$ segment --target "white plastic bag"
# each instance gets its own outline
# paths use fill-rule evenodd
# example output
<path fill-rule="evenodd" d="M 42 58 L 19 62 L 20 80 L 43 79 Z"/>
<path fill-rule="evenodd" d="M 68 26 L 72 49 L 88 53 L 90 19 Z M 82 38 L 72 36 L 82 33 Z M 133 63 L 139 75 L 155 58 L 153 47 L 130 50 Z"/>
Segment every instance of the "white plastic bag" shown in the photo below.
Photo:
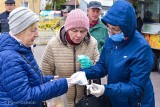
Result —
<path fill-rule="evenodd" d="M 66 94 L 63 94 L 63 95 L 56 97 L 46 101 L 47 105 L 47 107 L 69 107 L 68 104 L 66 96 Z"/>

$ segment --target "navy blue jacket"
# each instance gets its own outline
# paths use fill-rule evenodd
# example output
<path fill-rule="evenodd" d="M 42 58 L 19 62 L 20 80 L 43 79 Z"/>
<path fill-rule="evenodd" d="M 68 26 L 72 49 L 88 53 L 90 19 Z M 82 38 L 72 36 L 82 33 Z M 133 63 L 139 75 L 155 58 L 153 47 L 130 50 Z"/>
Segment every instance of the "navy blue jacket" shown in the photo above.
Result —
<path fill-rule="evenodd" d="M 119 26 L 126 38 L 126 39 L 121 42 L 115 42 L 109 38 L 106 39 L 105 45 L 100 56 L 100 58 L 96 65 L 91 67 L 90 69 L 83 69 L 83 71 L 85 71 L 87 79 L 94 79 L 103 77 L 107 75 L 108 75 L 108 84 L 104 85 L 105 86 L 105 90 L 104 94 L 108 96 L 109 96 L 110 99 L 113 107 L 137 107 L 138 101 L 140 101 L 141 95 L 143 95 L 141 103 L 142 103 L 141 107 L 155 107 L 154 93 L 152 84 L 150 78 L 150 74 L 153 67 L 153 54 L 151 49 L 149 45 L 145 39 L 136 29 L 136 16 L 134 12 L 134 10 L 130 3 L 126 2 L 122 0 L 119 0 L 113 5 L 102 19 L 103 23 L 108 23 L 112 25 Z"/>
<path fill-rule="evenodd" d="M 0 33 L 5 32 L 9 32 L 9 28 L 8 19 L 7 19 L 9 15 L 9 12 L 6 11 L 0 14 Z"/>
<path fill-rule="evenodd" d="M 67 92 L 68 88 L 67 82 L 65 78 L 57 79 L 59 80 L 49 81 L 54 78 L 52 77 L 54 76 L 49 76 L 43 77 L 41 72 L 35 60 L 32 52 L 30 47 L 26 47 L 22 45 L 22 44 L 18 42 L 7 33 L 3 33 L 0 37 L 0 107 L 41 107 L 41 102 L 52 98 L 63 94 Z M 28 61 L 24 60 L 20 54 L 24 55 L 32 65 L 34 67 L 35 71 L 33 69 L 27 62 Z"/>

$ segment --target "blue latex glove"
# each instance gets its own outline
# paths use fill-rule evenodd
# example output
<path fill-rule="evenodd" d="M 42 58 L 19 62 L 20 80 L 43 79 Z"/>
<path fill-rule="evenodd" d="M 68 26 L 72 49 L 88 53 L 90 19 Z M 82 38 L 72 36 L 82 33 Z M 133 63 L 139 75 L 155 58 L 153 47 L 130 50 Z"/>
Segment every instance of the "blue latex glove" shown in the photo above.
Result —
<path fill-rule="evenodd" d="M 80 63 L 82 68 L 90 68 L 92 66 L 92 62 L 90 58 L 88 56 L 84 55 L 80 55 L 78 56 L 78 60 Z"/>

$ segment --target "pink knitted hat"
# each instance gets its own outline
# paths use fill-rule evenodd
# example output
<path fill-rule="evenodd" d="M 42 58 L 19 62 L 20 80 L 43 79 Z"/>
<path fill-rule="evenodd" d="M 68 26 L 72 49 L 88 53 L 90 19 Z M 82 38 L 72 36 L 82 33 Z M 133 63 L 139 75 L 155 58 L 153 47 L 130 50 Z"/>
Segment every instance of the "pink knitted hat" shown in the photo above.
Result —
<path fill-rule="evenodd" d="M 74 9 L 76 10 L 73 10 L 69 13 L 68 14 L 64 25 L 65 29 L 65 31 L 69 31 L 67 30 L 77 27 L 87 28 L 85 29 L 89 30 L 89 20 L 86 13 L 79 9 Z"/>

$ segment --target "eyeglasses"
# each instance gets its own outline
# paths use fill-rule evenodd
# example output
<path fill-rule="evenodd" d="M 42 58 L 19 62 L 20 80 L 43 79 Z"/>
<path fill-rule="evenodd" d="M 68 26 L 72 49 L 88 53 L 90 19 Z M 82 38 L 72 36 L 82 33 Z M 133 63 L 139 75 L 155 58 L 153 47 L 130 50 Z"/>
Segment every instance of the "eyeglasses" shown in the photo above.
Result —
<path fill-rule="evenodd" d="M 116 27 L 117 26 L 113 26 L 110 28 L 107 24 L 106 27 L 108 30 L 109 31 L 111 31 L 116 34 L 121 32 L 121 29 Z"/>

